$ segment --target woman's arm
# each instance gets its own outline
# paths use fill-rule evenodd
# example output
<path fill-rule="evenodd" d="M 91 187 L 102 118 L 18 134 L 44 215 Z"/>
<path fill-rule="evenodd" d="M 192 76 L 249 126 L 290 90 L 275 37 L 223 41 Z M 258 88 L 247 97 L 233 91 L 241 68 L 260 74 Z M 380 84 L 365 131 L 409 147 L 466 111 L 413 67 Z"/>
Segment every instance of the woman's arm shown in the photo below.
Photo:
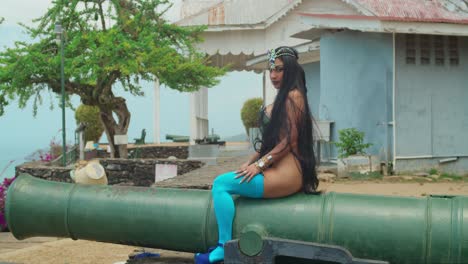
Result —
<path fill-rule="evenodd" d="M 255 151 L 256 152 L 252 155 L 250 157 L 247 162 L 248 164 L 249 165 L 255 162 L 256 161 L 260 158 L 260 153 Z"/>

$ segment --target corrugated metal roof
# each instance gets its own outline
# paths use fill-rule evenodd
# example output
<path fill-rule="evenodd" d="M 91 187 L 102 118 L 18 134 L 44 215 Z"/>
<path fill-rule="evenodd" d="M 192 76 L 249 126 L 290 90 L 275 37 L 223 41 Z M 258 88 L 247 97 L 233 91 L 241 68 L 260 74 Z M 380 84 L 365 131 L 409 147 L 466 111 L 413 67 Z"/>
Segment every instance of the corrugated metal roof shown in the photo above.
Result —
<path fill-rule="evenodd" d="M 363 15 L 369 15 L 368 11 L 381 20 L 392 21 L 437 22 L 443 23 L 468 24 L 468 0 L 343 0 L 343 2 L 353 5 L 359 9 L 364 10 Z"/>
<path fill-rule="evenodd" d="M 194 25 L 227 26 L 233 25 L 240 26 L 249 26 L 264 23 L 273 18 L 272 23 L 279 19 L 297 6 L 302 1 L 294 0 L 185 0 L 183 4 L 187 7 L 182 12 L 185 18 L 176 23 L 182 25 Z M 372 17 L 385 21 L 430 22 L 441 23 L 468 24 L 468 0 L 342 0 L 343 2 L 353 6 L 365 16 Z M 198 12 L 194 13 L 188 11 L 193 10 L 197 7 L 203 9 Z"/>
<path fill-rule="evenodd" d="M 220 3 L 223 0 L 182 0 L 182 3 L 180 11 L 180 17 L 181 19 L 189 17 L 197 14 L 201 12 L 205 11 L 210 7 Z"/>
<path fill-rule="evenodd" d="M 218 26 L 241 25 L 246 25 L 246 26 L 264 23 L 273 18 L 277 20 L 299 4 L 301 0 L 225 0 L 218 2 L 213 2 L 213 5 L 205 8 L 199 12 L 185 17 L 176 23 L 180 25 L 201 25 Z M 183 2 L 183 5 L 196 5 L 196 0 Z M 210 1 L 204 1 L 205 4 Z M 279 17 L 277 13 L 281 13 Z M 184 11 L 184 6 L 182 8 Z"/>

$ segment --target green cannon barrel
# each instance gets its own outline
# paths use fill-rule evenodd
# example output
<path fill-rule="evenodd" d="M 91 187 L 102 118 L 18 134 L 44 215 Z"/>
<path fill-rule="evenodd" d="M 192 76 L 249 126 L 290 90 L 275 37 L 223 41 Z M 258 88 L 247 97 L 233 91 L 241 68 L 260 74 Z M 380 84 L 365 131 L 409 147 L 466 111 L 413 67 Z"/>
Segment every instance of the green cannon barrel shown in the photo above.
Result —
<path fill-rule="evenodd" d="M 187 136 L 182 136 L 180 137 L 174 137 L 172 138 L 173 142 L 189 142 L 190 138 Z"/>
<path fill-rule="evenodd" d="M 320 195 L 306 195 L 300 194 L 280 199 L 259 199 L 235 198 L 237 210 L 233 230 L 234 237 L 238 238 L 245 229 L 253 225 L 266 231 L 266 236 L 342 246 L 348 249 L 354 257 L 387 261 L 400 264 L 431 263 L 468 263 L 468 209 L 468 196 L 431 196 L 424 198 L 397 197 L 328 193 Z M 6 215 L 8 224 L 14 236 L 19 239 L 37 236 L 66 237 L 191 252 L 203 251 L 217 241 L 217 228 L 209 191 L 197 190 L 111 186 L 90 186 L 46 181 L 22 174 L 9 188 L 6 201 Z"/>
<path fill-rule="evenodd" d="M 167 134 L 166 137 L 167 140 L 173 140 L 173 142 L 188 142 L 190 138 L 189 136 L 177 135 L 171 134 Z"/>

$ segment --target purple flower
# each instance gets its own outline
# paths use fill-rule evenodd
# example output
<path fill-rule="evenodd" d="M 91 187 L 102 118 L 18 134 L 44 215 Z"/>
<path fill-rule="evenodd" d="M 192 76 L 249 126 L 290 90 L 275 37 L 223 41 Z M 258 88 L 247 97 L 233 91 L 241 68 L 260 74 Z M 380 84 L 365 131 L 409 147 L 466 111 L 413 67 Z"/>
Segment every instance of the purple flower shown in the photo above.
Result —
<path fill-rule="evenodd" d="M 2 230 L 6 228 L 7 226 L 6 220 L 5 217 L 5 211 L 4 213 L 5 208 L 5 204 L 6 196 L 8 188 L 12 183 L 14 181 L 15 177 L 11 178 L 6 178 L 4 179 L 2 184 L 0 184 L 0 229 Z"/>
<path fill-rule="evenodd" d="M 0 230 L 6 229 L 7 225 L 5 217 L 3 213 L 3 212 L 0 211 Z"/>

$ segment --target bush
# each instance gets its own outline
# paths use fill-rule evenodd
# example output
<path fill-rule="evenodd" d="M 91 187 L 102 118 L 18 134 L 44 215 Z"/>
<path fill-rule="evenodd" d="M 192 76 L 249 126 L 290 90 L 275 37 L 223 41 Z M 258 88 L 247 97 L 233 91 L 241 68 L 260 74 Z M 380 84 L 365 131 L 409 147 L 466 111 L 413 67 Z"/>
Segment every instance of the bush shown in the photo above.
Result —
<path fill-rule="evenodd" d="M 334 144 L 338 149 L 339 154 L 339 158 L 343 158 L 347 157 L 351 155 L 361 154 L 365 154 L 365 149 L 366 149 L 373 145 L 369 143 L 363 143 L 364 139 L 364 132 L 359 131 L 355 128 L 348 128 L 346 129 L 338 130 L 339 134 L 339 142 L 334 142 Z"/>
<path fill-rule="evenodd" d="M 258 114 L 263 102 L 262 98 L 253 98 L 248 100 L 244 103 L 244 104 L 241 110 L 241 119 L 245 128 L 247 132 L 248 135 L 249 132 L 249 128 L 259 127 L 258 126 Z"/>
<path fill-rule="evenodd" d="M 5 217 L 5 203 L 7 191 L 8 188 L 14 180 L 16 178 L 12 177 L 14 178 L 5 178 L 1 184 L 0 182 L 0 231 L 3 231 L 7 229 L 7 225 Z"/>
<path fill-rule="evenodd" d="M 24 158 L 27 161 L 35 161 L 50 162 L 56 159 L 60 156 L 62 155 L 63 146 L 61 141 L 56 139 L 58 135 L 55 135 L 51 140 L 47 148 L 45 148 L 39 149 L 33 152 Z M 66 151 L 69 151 L 73 146 L 74 145 L 68 144 L 64 147 L 66 147 Z M 61 134 L 61 128 L 57 133 L 57 134 Z"/>
<path fill-rule="evenodd" d="M 81 104 L 76 110 L 75 113 L 75 118 L 78 124 L 83 122 L 86 126 L 84 133 L 85 142 L 90 141 L 98 142 L 104 131 L 104 128 L 101 122 L 99 115 L 100 115 L 100 111 L 98 107 L 85 105 Z"/>

